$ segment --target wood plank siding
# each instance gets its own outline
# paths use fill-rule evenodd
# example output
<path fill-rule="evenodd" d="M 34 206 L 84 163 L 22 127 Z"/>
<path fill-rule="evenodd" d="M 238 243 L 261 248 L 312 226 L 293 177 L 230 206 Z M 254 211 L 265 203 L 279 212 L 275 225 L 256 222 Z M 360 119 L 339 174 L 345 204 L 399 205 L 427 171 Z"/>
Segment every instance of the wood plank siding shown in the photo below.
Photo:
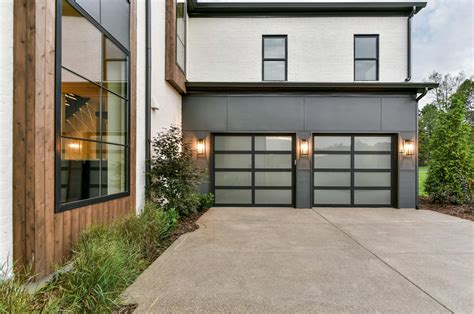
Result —
<path fill-rule="evenodd" d="M 14 118 L 13 169 L 13 218 L 14 240 L 14 259 L 19 265 L 32 267 L 32 271 L 41 277 L 52 272 L 55 266 L 63 262 L 70 253 L 71 246 L 83 230 L 94 224 L 109 223 L 118 218 L 133 214 L 135 209 L 136 120 L 136 0 L 130 1 L 131 22 L 130 27 L 131 92 L 130 99 L 130 196 L 58 213 L 54 211 L 55 149 L 55 18 L 56 0 L 14 0 Z"/>

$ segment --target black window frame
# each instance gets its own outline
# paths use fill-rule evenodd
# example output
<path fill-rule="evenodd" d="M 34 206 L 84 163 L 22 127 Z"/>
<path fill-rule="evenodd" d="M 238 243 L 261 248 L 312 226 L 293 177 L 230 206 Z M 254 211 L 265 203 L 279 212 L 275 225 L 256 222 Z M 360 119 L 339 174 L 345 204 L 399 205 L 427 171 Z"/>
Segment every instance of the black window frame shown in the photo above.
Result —
<path fill-rule="evenodd" d="M 102 34 L 102 40 L 101 45 L 108 39 L 127 56 L 127 95 L 124 97 L 109 89 L 102 84 L 98 84 L 72 70 L 62 66 L 62 0 L 56 0 L 55 39 L 55 83 L 54 130 L 55 136 L 54 140 L 55 144 L 54 159 L 54 212 L 58 213 L 77 208 L 130 196 L 130 181 L 131 177 L 130 173 L 131 169 L 130 163 L 131 123 L 131 62 L 130 51 L 105 28 L 74 0 L 66 0 L 68 4 L 80 13 L 84 18 L 98 29 Z M 82 140 L 86 139 L 78 138 L 65 137 L 61 135 L 62 77 L 61 73 L 63 68 L 84 80 L 100 88 L 107 93 L 111 93 L 126 101 L 126 107 L 127 123 L 126 130 L 125 143 L 121 144 L 104 141 L 85 140 L 91 142 L 98 142 L 102 144 L 108 144 L 125 147 L 125 191 L 109 195 L 93 197 L 86 199 L 61 203 L 61 166 L 61 156 L 62 152 L 61 143 L 61 138 Z M 102 172 L 102 148 L 99 154 L 101 154 L 100 173 Z M 102 48 L 102 57 L 104 62 L 106 60 L 104 54 L 104 48 Z M 101 108 L 100 115 L 102 115 L 102 102 L 100 103 Z M 131 13 L 129 10 L 129 19 Z M 102 128 L 100 132 L 102 137 Z"/>
<path fill-rule="evenodd" d="M 379 53 L 379 42 L 380 37 L 379 34 L 356 34 L 354 35 L 353 44 L 353 57 L 354 61 L 353 63 L 354 81 L 357 82 L 372 82 L 379 81 L 379 62 L 380 58 Z M 376 57 L 374 58 L 357 58 L 356 55 L 356 42 L 357 38 L 375 38 L 376 40 Z M 376 75 L 375 80 L 357 80 L 356 77 L 356 65 L 357 61 L 376 61 Z"/>
<path fill-rule="evenodd" d="M 281 82 L 288 81 L 288 35 L 262 35 L 262 81 L 275 82 Z M 265 38 L 284 38 L 285 40 L 285 58 L 265 58 Z M 284 61 L 285 63 L 285 79 L 283 80 L 266 80 L 265 77 L 265 61 Z"/>
<path fill-rule="evenodd" d="M 176 66 L 181 70 L 183 74 L 186 74 L 187 52 L 186 42 L 187 40 L 187 1 L 181 2 L 177 2 L 180 0 L 175 0 L 175 6 L 176 10 L 175 17 L 175 30 L 176 28 L 175 37 L 176 46 L 175 49 L 175 54 Z M 178 3 L 183 3 L 183 10 L 184 30 L 184 43 L 178 35 Z M 183 59 L 184 64 L 184 68 L 179 65 L 178 60 L 178 40 L 183 45 L 184 55 L 184 61 Z"/>

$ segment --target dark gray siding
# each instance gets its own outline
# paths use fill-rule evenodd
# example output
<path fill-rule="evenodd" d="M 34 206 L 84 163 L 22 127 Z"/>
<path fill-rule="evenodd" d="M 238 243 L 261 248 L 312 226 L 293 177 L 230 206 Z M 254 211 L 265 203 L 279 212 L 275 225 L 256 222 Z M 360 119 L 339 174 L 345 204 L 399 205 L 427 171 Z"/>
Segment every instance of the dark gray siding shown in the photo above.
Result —
<path fill-rule="evenodd" d="M 310 137 L 312 133 L 379 133 L 398 134 L 399 144 L 405 139 L 416 140 L 417 104 L 412 95 L 362 95 L 355 95 L 189 95 L 184 97 L 182 110 L 183 130 L 192 137 L 204 137 L 213 132 L 268 132 L 297 133 L 297 138 Z M 416 207 L 416 156 L 404 156 L 399 153 L 398 186 L 398 207 Z M 302 160 L 298 158 L 296 176 L 296 207 L 311 207 L 311 165 L 309 160 Z M 202 192 L 208 191 L 211 186 L 207 184 L 201 187 Z M 206 159 L 210 157 L 210 144 L 208 148 Z"/>

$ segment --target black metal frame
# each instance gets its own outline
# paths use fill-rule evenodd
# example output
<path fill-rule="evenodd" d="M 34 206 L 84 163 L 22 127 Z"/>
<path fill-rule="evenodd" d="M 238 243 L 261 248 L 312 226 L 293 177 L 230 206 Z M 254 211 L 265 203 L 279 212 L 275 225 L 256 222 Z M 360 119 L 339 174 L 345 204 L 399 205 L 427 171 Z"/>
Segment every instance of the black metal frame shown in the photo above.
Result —
<path fill-rule="evenodd" d="M 266 80 L 265 77 L 264 73 L 265 67 L 265 61 L 284 61 L 285 63 L 285 78 L 283 81 L 288 81 L 288 36 L 286 35 L 262 35 L 262 81 L 269 82 L 283 82 L 281 81 L 283 80 Z M 265 52 L 264 54 L 265 44 L 265 38 L 284 38 L 285 40 L 285 58 L 265 58 Z"/>
<path fill-rule="evenodd" d="M 367 81 L 371 82 L 375 81 L 379 81 L 379 58 L 380 60 L 379 51 L 379 34 L 356 34 L 354 35 L 353 44 L 353 54 L 354 60 L 353 65 L 354 77 L 354 81 L 360 82 Z M 357 58 L 356 55 L 356 39 L 359 38 L 375 38 L 376 40 L 376 58 Z M 375 61 L 376 63 L 376 76 L 375 80 L 356 80 L 356 65 L 357 61 Z"/>
<path fill-rule="evenodd" d="M 130 51 L 125 47 L 116 39 L 97 21 L 91 16 L 79 5 L 73 0 L 67 0 L 68 3 L 99 30 L 102 34 L 119 48 L 127 57 L 128 82 L 127 87 L 127 98 L 114 92 L 109 90 L 102 84 L 98 84 L 61 65 L 62 48 L 62 30 L 61 26 L 62 20 L 62 0 L 56 0 L 55 41 L 56 50 L 55 59 L 55 153 L 55 167 L 54 196 L 55 212 L 61 212 L 72 209 L 82 207 L 128 196 L 130 195 L 130 118 L 131 71 L 130 56 Z M 112 143 L 85 139 L 66 137 L 61 136 L 61 107 L 62 101 L 61 96 L 62 74 L 61 76 L 62 68 L 92 84 L 98 86 L 102 90 L 113 94 L 126 102 L 127 126 L 127 133 L 125 144 Z M 61 138 L 68 138 L 91 142 L 98 142 L 102 144 L 112 144 L 118 146 L 125 147 L 125 174 L 126 188 L 124 192 L 108 195 L 95 197 L 61 204 Z M 100 159 L 99 182 L 102 183 L 102 148 L 100 154 Z M 102 119 L 101 120 L 99 133 L 102 139 Z M 102 116 L 102 100 L 100 106 L 100 119 Z M 102 188 L 98 189 L 102 194 Z"/>
<path fill-rule="evenodd" d="M 211 189 L 214 194 L 216 189 L 251 190 L 252 195 L 252 199 L 251 203 L 214 204 L 215 206 L 228 207 L 286 207 L 295 207 L 295 199 L 296 175 L 295 171 L 296 145 L 296 138 L 295 134 L 281 133 L 212 133 L 211 140 L 212 152 L 210 158 L 211 158 L 210 177 Z M 255 150 L 255 136 L 288 136 L 292 138 L 292 147 L 291 151 L 261 151 Z M 250 151 L 215 151 L 215 136 L 242 136 L 251 137 L 252 145 Z M 251 168 L 215 168 L 215 159 L 214 157 L 216 153 L 219 154 L 242 154 L 251 155 L 252 164 Z M 255 172 L 291 172 L 292 177 L 291 186 L 256 186 L 255 181 Z M 251 186 L 215 186 L 215 173 L 220 171 L 225 172 L 251 172 Z M 291 204 L 259 204 L 255 203 L 255 190 L 291 190 Z M 264 155 L 265 154 L 281 154 L 287 155 L 291 154 L 291 168 L 272 168 L 268 169 L 255 167 L 255 155 Z"/>
<path fill-rule="evenodd" d="M 184 0 L 183 6 L 183 10 L 184 28 L 184 44 L 181 40 L 178 35 L 177 30 L 178 19 L 177 16 L 177 8 L 178 0 L 175 0 L 175 23 L 176 35 L 175 33 L 176 38 L 175 57 L 177 67 L 181 70 L 183 74 L 186 74 L 187 52 L 186 39 L 187 41 L 187 29 L 186 25 L 187 21 L 187 2 L 188 1 Z M 184 50 L 184 69 L 179 65 L 178 60 L 178 47 L 177 43 L 178 39 L 183 44 Z"/>
<path fill-rule="evenodd" d="M 315 133 L 312 137 L 313 145 L 312 155 L 313 154 L 311 183 L 313 192 L 311 196 L 313 206 L 320 207 L 395 207 L 397 204 L 397 188 L 398 172 L 397 153 L 398 143 L 397 136 L 393 134 L 357 133 L 325 133 L 319 134 Z M 391 151 L 355 151 L 355 137 L 391 137 Z M 338 136 L 351 138 L 351 149 L 346 151 L 338 151 L 316 150 L 314 143 L 316 137 L 321 137 L 323 136 Z M 389 155 L 391 158 L 391 165 L 390 169 L 361 169 L 355 168 L 354 160 L 356 155 Z M 391 200 L 390 204 L 355 204 L 354 199 L 355 191 L 359 190 L 378 190 L 391 191 Z M 391 185 L 388 187 L 382 187 L 372 186 L 368 187 L 356 186 L 354 182 L 356 172 L 375 173 L 381 173 L 383 172 L 391 174 Z M 314 190 L 349 190 L 351 194 L 350 199 L 350 204 L 330 204 L 316 203 L 314 196 Z M 315 168 L 315 154 L 350 155 L 350 168 L 345 169 Z M 350 186 L 315 186 L 314 174 L 318 172 L 339 172 L 350 173 Z"/>

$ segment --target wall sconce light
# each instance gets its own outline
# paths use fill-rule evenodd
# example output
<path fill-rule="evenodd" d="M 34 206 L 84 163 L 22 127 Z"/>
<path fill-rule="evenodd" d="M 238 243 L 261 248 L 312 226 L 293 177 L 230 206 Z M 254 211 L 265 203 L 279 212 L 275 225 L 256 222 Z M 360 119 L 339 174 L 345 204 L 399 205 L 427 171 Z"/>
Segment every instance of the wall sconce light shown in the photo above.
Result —
<path fill-rule="evenodd" d="M 300 146 L 300 155 L 306 157 L 308 156 L 309 152 L 309 144 L 307 139 L 301 139 Z"/>
<path fill-rule="evenodd" d="M 411 140 L 404 140 L 403 145 L 401 152 L 402 153 L 407 156 L 411 156 L 414 155 L 414 142 Z"/>
<path fill-rule="evenodd" d="M 200 157 L 204 157 L 205 155 L 205 140 L 203 139 L 198 139 L 196 148 L 197 152 L 197 156 Z"/>

